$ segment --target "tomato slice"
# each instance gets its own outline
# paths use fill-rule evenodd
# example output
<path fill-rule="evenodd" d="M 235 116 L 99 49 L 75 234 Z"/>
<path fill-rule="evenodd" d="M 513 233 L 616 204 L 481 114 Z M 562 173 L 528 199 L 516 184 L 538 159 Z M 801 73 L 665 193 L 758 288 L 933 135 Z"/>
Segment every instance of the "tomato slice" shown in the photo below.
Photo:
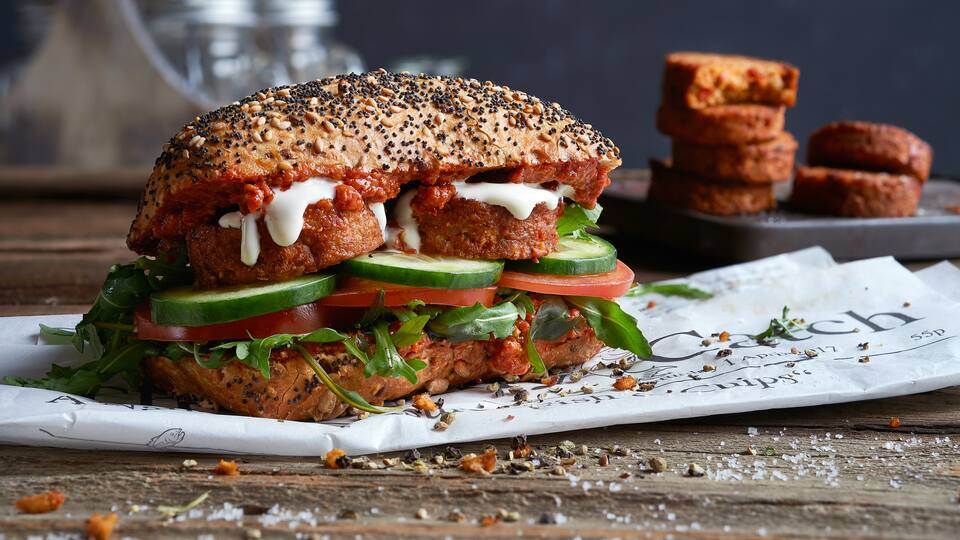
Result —
<path fill-rule="evenodd" d="M 388 307 L 402 306 L 414 300 L 420 300 L 427 304 L 449 306 L 472 306 L 478 302 L 487 307 L 492 305 L 497 287 L 462 289 L 444 289 L 406 286 L 354 277 L 346 277 L 339 280 L 337 290 L 332 294 L 318 301 L 322 306 L 353 307 L 368 307 L 373 304 L 380 290 L 384 290 L 384 305 Z"/>
<path fill-rule="evenodd" d="M 634 280 L 634 273 L 626 264 L 618 260 L 616 268 L 611 272 L 599 274 L 563 276 L 559 275 L 536 274 L 511 271 L 504 271 L 498 285 L 505 288 L 510 288 L 544 294 L 575 296 L 585 296 L 605 298 L 615 298 L 624 295 L 630 288 Z"/>
<path fill-rule="evenodd" d="M 137 337 L 142 340 L 203 342 L 213 340 L 246 339 L 250 336 L 261 338 L 280 333 L 302 334 L 324 327 L 346 329 L 359 322 L 364 312 L 363 308 L 342 308 L 322 306 L 315 302 L 234 322 L 203 326 L 158 325 L 152 322 L 148 303 L 141 304 L 136 311 L 134 324 Z"/>

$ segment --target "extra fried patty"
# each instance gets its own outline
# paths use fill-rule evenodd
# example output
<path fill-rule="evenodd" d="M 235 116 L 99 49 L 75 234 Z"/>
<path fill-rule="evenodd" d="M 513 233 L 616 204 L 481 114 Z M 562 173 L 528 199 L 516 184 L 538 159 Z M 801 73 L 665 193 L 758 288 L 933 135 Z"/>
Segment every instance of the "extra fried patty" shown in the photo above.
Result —
<path fill-rule="evenodd" d="M 186 238 L 189 259 L 198 285 L 210 287 L 286 279 L 314 272 L 375 249 L 383 243 L 383 234 L 375 214 L 363 205 L 357 210 L 340 210 L 329 200 L 323 200 L 307 208 L 304 217 L 304 226 L 298 240 L 290 246 L 280 246 L 274 243 L 262 219 L 258 221 L 261 251 L 257 263 L 249 267 L 240 260 L 241 246 L 241 230 L 233 228 L 223 228 L 215 224 L 203 224 L 192 229 Z"/>
<path fill-rule="evenodd" d="M 413 213 L 418 223 L 421 239 L 420 252 L 474 259 L 499 259 L 520 260 L 537 258 L 549 254 L 555 247 L 559 239 L 556 230 L 556 220 L 563 212 L 561 203 L 554 209 L 550 209 L 543 203 L 536 205 L 530 216 L 523 220 L 515 218 L 506 208 L 481 202 L 455 197 L 455 191 L 449 186 L 420 187 L 412 205 Z"/>

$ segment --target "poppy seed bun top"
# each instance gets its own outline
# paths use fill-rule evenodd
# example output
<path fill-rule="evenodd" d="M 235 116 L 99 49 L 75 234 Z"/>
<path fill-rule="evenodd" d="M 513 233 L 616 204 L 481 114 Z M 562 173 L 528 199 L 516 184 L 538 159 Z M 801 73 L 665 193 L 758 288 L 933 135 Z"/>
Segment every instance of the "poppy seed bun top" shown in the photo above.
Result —
<path fill-rule="evenodd" d="M 282 188 L 315 175 L 341 180 L 357 190 L 366 202 L 379 202 L 397 196 L 400 184 L 412 180 L 428 183 L 459 179 L 492 169 L 543 169 L 544 175 L 521 174 L 525 180 L 569 182 L 591 207 L 588 192 L 597 192 L 597 180 L 606 185 L 606 173 L 621 164 L 618 147 L 560 106 L 510 88 L 476 80 L 390 73 L 379 69 L 370 73 L 345 75 L 263 91 L 196 118 L 171 139 L 157 160 L 144 192 L 127 240 L 131 250 L 155 254 L 161 241 L 181 237 L 191 227 L 210 219 L 220 209 L 239 206 L 243 212 L 253 212 L 272 197 L 271 188 Z M 592 171 L 593 178 L 576 180 L 568 170 Z"/>

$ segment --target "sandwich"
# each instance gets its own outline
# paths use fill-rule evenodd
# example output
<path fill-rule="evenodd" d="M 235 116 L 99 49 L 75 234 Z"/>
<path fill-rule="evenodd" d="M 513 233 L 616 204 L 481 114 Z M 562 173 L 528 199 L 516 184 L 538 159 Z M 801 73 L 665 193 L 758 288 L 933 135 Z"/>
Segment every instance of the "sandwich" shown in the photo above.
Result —
<path fill-rule="evenodd" d="M 112 267 L 94 305 L 73 330 L 42 328 L 48 336 L 71 341 L 93 359 L 77 367 L 53 366 L 45 379 L 6 378 L 6 382 L 92 396 L 118 376 L 134 387 L 162 390 L 205 408 L 259 417 L 320 421 L 344 415 L 393 411 L 400 400 L 433 395 L 480 381 L 547 379 L 594 356 L 604 344 L 645 357 L 651 350 L 635 320 L 613 301 L 631 287 L 634 276 L 610 243 L 589 233 L 601 211 L 596 199 L 610 182 L 607 174 L 621 163 L 617 146 L 557 104 L 490 82 L 377 71 L 267 89 L 194 119 L 165 144 L 145 188 L 126 243 L 141 256 L 136 262 Z"/>

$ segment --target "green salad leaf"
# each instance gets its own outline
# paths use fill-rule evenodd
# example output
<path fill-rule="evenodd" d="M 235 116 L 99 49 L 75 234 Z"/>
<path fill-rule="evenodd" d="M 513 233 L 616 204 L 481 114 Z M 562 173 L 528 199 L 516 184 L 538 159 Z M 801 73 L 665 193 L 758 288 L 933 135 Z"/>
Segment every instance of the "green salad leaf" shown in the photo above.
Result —
<path fill-rule="evenodd" d="M 92 357 L 91 361 L 76 367 L 52 366 L 44 378 L 3 377 L 6 384 L 35 387 L 87 396 L 92 396 L 108 381 L 119 374 L 131 388 L 139 386 L 140 362 L 145 355 L 155 349 L 153 344 L 135 339 L 132 326 L 135 308 L 152 293 L 161 289 L 182 284 L 190 280 L 191 272 L 187 266 L 185 252 L 176 257 L 163 256 L 153 259 L 142 257 L 133 263 L 112 266 L 92 307 L 73 330 L 40 327 L 44 337 L 62 342 L 69 338 L 78 351 Z"/>
<path fill-rule="evenodd" d="M 569 304 L 579 309 L 581 314 L 594 331 L 599 339 L 609 346 L 626 350 L 633 353 L 642 358 L 648 358 L 652 353 L 650 345 L 638 327 L 636 319 L 622 310 L 618 304 L 610 300 L 590 297 L 569 296 L 564 298 Z"/>
<path fill-rule="evenodd" d="M 649 283 L 647 284 L 637 284 L 628 291 L 625 296 L 641 296 L 653 293 L 665 296 L 674 296 L 695 299 L 709 299 L 714 296 L 712 293 L 683 283 Z"/>
<path fill-rule="evenodd" d="M 430 332 L 454 341 L 477 340 L 486 340 L 491 335 L 500 339 L 504 338 L 512 334 L 517 320 L 520 314 L 516 305 L 511 302 L 502 302 L 488 308 L 479 303 L 468 307 L 461 307 L 449 309 L 430 321 L 427 326 Z"/>
<path fill-rule="evenodd" d="M 570 203 L 564 207 L 564 212 L 557 221 L 557 232 L 560 237 L 566 236 L 581 237 L 586 236 L 586 228 L 597 228 L 597 221 L 602 211 L 602 207 L 597 203 L 593 209 L 588 209 L 576 203 Z"/>

